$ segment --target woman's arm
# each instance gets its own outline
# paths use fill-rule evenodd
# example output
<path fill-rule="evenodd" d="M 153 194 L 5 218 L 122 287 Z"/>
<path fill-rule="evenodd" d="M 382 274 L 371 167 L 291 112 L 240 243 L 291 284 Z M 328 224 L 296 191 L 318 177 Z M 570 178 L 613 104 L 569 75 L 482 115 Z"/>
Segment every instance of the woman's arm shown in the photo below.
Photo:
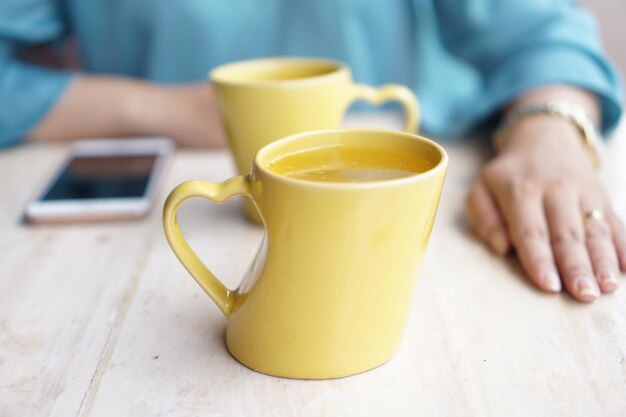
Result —
<path fill-rule="evenodd" d="M 165 87 L 151 84 L 129 78 L 79 75 L 68 71 L 60 71 L 26 62 L 23 52 L 36 46 L 53 43 L 61 40 L 66 36 L 67 26 L 57 2 L 30 2 L 26 6 L 22 0 L 7 0 L 2 6 L 0 17 L 0 146 L 13 144 L 25 138 L 40 140 L 69 140 L 86 137 L 155 135 L 172 137 L 180 144 L 187 146 L 216 146 L 223 143 L 223 136 L 217 114 L 214 96 L 210 87 L 206 84 Z"/>
<path fill-rule="evenodd" d="M 503 145 L 496 157 L 483 168 L 470 192 L 467 205 L 470 222 L 478 234 L 496 253 L 503 254 L 514 248 L 523 267 L 530 278 L 541 289 L 551 292 L 559 291 L 564 287 L 576 299 L 587 302 L 595 300 L 601 292 L 611 292 L 617 287 L 619 267 L 626 269 L 626 246 L 623 227 L 612 209 L 597 177 L 579 131 L 574 123 L 555 115 L 535 114 L 523 118 L 507 128 L 500 137 Z M 604 133 L 616 125 L 622 110 L 620 82 L 602 52 L 595 22 L 580 6 L 568 0 L 509 0 L 505 2 L 449 0 L 438 0 L 435 5 L 444 44 L 453 55 L 473 68 L 482 81 L 480 97 L 469 111 L 477 123 L 503 110 L 514 111 L 525 106 L 553 101 L 564 101 L 583 109 Z M 584 215 L 594 209 L 595 218 Z M 597 219 L 597 213 L 603 213 L 603 219 Z"/>
<path fill-rule="evenodd" d="M 562 285 L 578 300 L 588 302 L 595 300 L 603 292 L 612 292 L 618 287 L 619 269 L 626 270 L 626 236 L 623 225 L 614 211 L 598 179 L 580 132 L 572 122 L 553 115 L 537 114 L 524 118 L 505 130 L 499 154 L 485 166 L 472 188 L 467 200 L 467 209 L 470 221 L 475 231 L 497 254 L 505 255 L 513 246 L 524 269 L 539 288 L 549 292 L 561 291 Z M 507 111 L 514 111 L 522 107 L 554 101 L 566 101 L 582 108 L 598 125 L 600 116 L 596 96 L 584 90 L 566 86 L 546 86 L 528 92 L 513 103 Z M 584 214 L 597 209 L 603 214 L 603 218 L 585 218 Z"/>
<path fill-rule="evenodd" d="M 145 136 L 153 135 L 173 137 L 182 146 L 199 147 L 223 146 L 224 137 L 219 119 L 215 98 L 212 88 L 206 83 L 178 86 L 164 86 L 124 77 L 78 75 L 73 80 L 59 101 L 33 129 L 28 132 L 27 137 L 34 140 L 47 141 L 61 141 L 92 137 Z"/>

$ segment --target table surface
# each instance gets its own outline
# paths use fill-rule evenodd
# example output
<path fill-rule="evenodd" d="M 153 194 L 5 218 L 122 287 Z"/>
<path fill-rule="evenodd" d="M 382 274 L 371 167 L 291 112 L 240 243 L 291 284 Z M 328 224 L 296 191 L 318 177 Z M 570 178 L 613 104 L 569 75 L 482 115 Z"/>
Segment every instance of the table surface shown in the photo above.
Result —
<path fill-rule="evenodd" d="M 474 141 L 445 144 L 450 156 L 450 167 L 434 231 L 420 276 L 404 341 L 392 361 L 374 370 L 347 378 L 322 381 L 289 380 L 263 375 L 247 369 L 229 356 L 224 344 L 225 318 L 173 256 L 161 231 L 160 209 L 165 196 L 176 184 L 189 179 L 225 180 L 233 174 L 233 166 L 227 151 L 179 151 L 173 160 L 155 210 L 143 221 L 33 227 L 20 223 L 22 209 L 68 151 L 66 146 L 30 145 L 4 150 L 0 155 L 0 229 L 0 417 L 56 416 L 69 417 L 132 416 L 407 416 L 426 415 L 449 416 L 626 416 L 626 288 L 589 305 L 578 304 L 564 294 L 548 295 L 539 292 L 524 278 L 515 259 L 497 259 L 467 231 L 462 204 L 470 183 L 489 152 Z M 180 213 L 181 225 L 196 251 L 230 287 L 236 287 L 261 241 L 263 230 L 243 220 L 237 198 L 220 206 L 193 200 L 183 206 Z M 622 128 L 608 144 L 607 163 L 602 174 L 619 213 L 626 216 L 626 131 Z M 386 114 L 352 115 L 348 125 L 396 127 L 397 117 Z"/>

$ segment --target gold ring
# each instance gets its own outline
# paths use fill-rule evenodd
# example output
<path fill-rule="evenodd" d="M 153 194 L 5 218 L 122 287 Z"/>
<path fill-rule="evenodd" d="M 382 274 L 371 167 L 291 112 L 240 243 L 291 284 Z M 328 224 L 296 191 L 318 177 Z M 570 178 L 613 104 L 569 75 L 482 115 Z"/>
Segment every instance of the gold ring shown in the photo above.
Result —
<path fill-rule="evenodd" d="M 597 209 L 591 209 L 593 210 L 586 211 L 583 215 L 584 220 L 589 220 L 591 219 L 599 221 L 603 221 L 605 217 L 604 218 L 604 214 L 601 210 Z"/>

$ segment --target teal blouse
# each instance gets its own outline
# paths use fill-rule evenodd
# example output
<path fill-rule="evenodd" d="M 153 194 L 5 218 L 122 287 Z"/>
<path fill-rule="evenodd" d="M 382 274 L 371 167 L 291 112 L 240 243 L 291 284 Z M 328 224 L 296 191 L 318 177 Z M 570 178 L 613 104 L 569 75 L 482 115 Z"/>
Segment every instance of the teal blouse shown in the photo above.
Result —
<path fill-rule="evenodd" d="M 42 68 L 22 61 L 22 53 L 29 45 L 58 41 L 70 35 L 77 39 L 84 70 L 91 73 L 121 74 L 164 83 L 183 83 L 204 80 L 209 69 L 227 62 L 258 57 L 287 55 L 325 57 L 343 61 L 351 65 L 356 80 L 376 85 L 393 82 L 411 86 L 420 98 L 423 109 L 422 130 L 433 137 L 459 137 L 493 114 L 502 106 L 526 90 L 543 84 L 556 83 L 576 85 L 597 93 L 601 99 L 604 131 L 618 122 L 622 106 L 621 88 L 615 73 L 602 53 L 595 23 L 586 12 L 569 0 L 311 0 L 2 0 L 0 10 L 0 146 L 18 142 L 59 100 L 75 73 Z"/>

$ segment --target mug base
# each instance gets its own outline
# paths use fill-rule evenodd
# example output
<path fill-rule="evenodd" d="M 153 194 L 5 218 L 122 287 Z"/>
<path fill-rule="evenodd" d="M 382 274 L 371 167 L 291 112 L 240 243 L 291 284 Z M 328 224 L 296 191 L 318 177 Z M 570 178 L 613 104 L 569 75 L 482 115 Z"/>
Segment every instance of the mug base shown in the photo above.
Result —
<path fill-rule="evenodd" d="M 271 369 L 249 363 L 237 356 L 233 351 L 230 346 L 226 343 L 227 350 L 232 357 L 242 365 L 252 371 L 273 377 L 298 380 L 325 380 L 340 379 L 361 374 L 379 368 L 394 358 L 395 352 L 381 361 L 361 367 L 348 368 L 344 369 L 330 370 L 319 372 L 319 370 L 289 369 Z"/>

